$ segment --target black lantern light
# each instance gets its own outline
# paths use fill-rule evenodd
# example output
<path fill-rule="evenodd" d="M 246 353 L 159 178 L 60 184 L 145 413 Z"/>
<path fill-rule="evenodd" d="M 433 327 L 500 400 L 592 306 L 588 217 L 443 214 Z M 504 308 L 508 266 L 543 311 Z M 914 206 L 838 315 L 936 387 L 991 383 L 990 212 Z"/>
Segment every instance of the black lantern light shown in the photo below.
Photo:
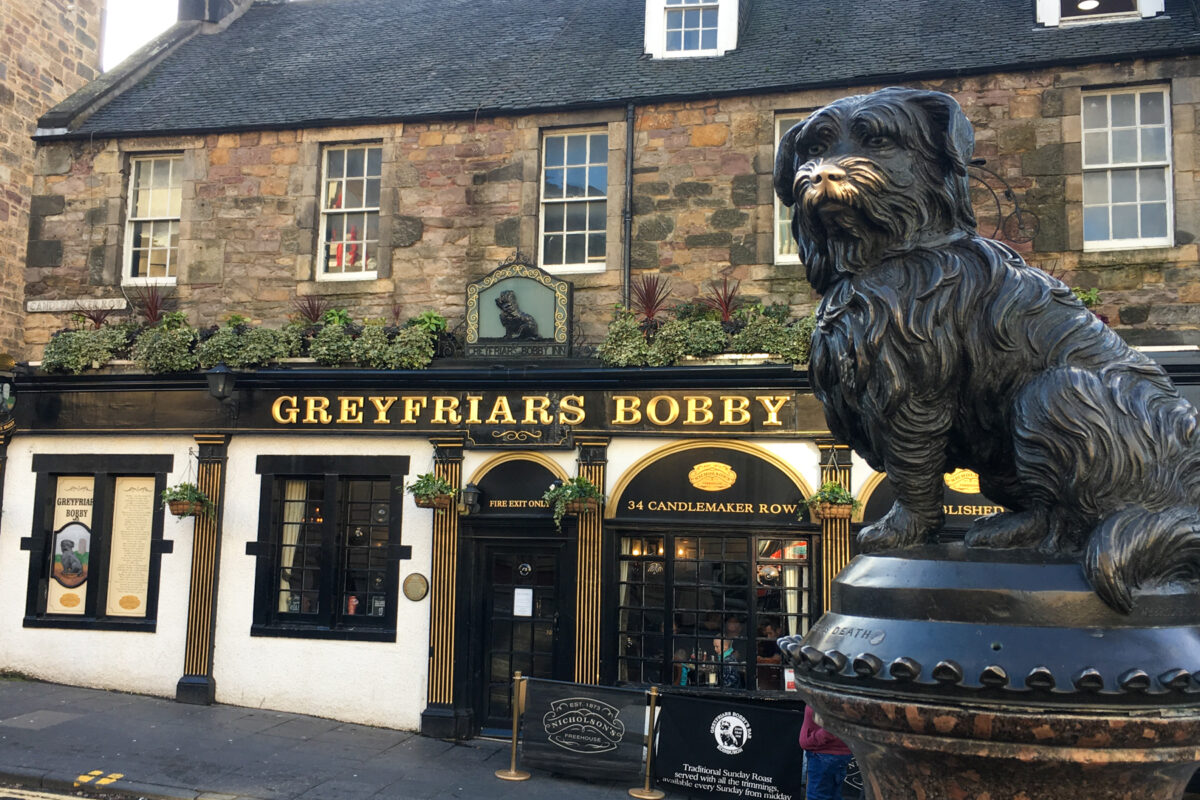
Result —
<path fill-rule="evenodd" d="M 468 483 L 459 491 L 458 509 L 459 513 L 464 516 L 477 513 L 480 511 L 481 490 L 473 483 Z"/>

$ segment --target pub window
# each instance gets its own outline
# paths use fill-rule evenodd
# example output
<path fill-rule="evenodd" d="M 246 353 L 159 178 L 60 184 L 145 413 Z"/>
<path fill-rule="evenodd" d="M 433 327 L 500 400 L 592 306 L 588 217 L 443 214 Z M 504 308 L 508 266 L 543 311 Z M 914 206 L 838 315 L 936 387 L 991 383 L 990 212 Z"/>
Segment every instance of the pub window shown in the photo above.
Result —
<path fill-rule="evenodd" d="M 774 194 L 775 242 L 775 263 L 798 263 L 800 259 L 796 242 L 791 232 L 792 209 L 782 203 L 778 196 Z M 805 118 L 804 114 L 792 113 L 779 115 L 775 118 L 775 148 L 777 152 L 780 141 L 785 133 Z"/>
<path fill-rule="evenodd" d="M 179 231 L 182 201 L 182 155 L 157 155 L 131 158 L 128 192 L 123 282 L 128 284 L 175 283 L 178 271 Z"/>
<path fill-rule="evenodd" d="M 379 254 L 379 221 L 382 163 L 382 147 L 378 145 L 340 145 L 327 147 L 324 151 L 321 199 L 321 226 L 320 239 L 322 244 L 318 277 L 322 279 L 372 279 L 377 277 Z"/>
<path fill-rule="evenodd" d="M 253 635 L 341 638 L 394 641 L 397 608 L 398 560 L 406 558 L 408 549 L 400 545 L 403 479 L 408 467 L 407 457 L 284 457 L 260 456 L 257 469 L 262 475 L 259 539 L 247 549 L 258 558 Z"/>
<path fill-rule="evenodd" d="M 782 533 L 734 536 L 677 533 L 649 534 L 621 537 L 619 560 L 619 678 L 622 682 L 653 683 L 725 689 L 783 690 L 783 666 L 775 639 L 785 635 L 802 635 L 808 631 L 813 612 L 810 597 L 813 581 L 809 557 L 809 538 Z"/>
<path fill-rule="evenodd" d="M 21 547 L 31 552 L 24 626 L 115 629 L 151 631 L 155 630 L 161 553 L 171 552 L 171 542 L 163 542 L 163 514 L 158 500 L 173 462 L 173 456 L 82 456 L 34 455 L 33 468 L 37 475 L 31 536 L 22 540 Z"/>
<path fill-rule="evenodd" d="M 1170 147 L 1169 98 L 1166 88 L 1133 89 L 1083 93 L 1082 100 L 1083 164 L 1083 228 L 1085 249 L 1092 250 L 1171 245 L 1173 226 Z"/>
<path fill-rule="evenodd" d="M 542 267 L 551 272 L 578 272 L 603 270 L 606 260 L 608 137 L 605 132 L 571 132 L 564 134 L 546 134 L 543 143 L 540 261 Z"/>

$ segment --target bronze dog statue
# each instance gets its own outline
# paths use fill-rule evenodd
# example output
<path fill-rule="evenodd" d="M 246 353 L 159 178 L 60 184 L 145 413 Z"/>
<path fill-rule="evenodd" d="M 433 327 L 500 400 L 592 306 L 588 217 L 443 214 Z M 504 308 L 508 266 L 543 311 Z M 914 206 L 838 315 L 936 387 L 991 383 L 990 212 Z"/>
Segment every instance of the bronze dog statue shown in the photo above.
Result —
<path fill-rule="evenodd" d="M 500 321 L 505 329 L 504 339 L 538 339 L 538 325 L 533 316 L 520 310 L 516 295 L 512 290 L 505 290 L 499 294 L 495 301 L 497 306 L 500 310 Z"/>
<path fill-rule="evenodd" d="M 1155 362 L 1135 351 L 1084 307 L 1060 281 L 1027 264 L 1008 246 L 976 235 L 966 167 L 973 151 L 973 129 L 955 99 L 943 93 L 894 88 L 831 102 L 785 134 L 776 157 L 775 191 L 793 211 L 792 229 L 811 285 L 822 295 L 810 361 L 810 377 L 833 434 L 851 445 L 875 470 L 887 472 L 898 498 L 889 513 L 858 536 L 865 551 L 929 543 L 942 523 L 942 475 L 961 466 L 979 473 L 983 494 L 1013 511 L 978 520 L 967 536 L 969 546 L 1038 548 L 1048 554 L 1081 554 L 1087 579 L 1108 605 L 1128 613 L 1136 592 L 1180 581 L 1200 582 L 1200 417 Z"/>

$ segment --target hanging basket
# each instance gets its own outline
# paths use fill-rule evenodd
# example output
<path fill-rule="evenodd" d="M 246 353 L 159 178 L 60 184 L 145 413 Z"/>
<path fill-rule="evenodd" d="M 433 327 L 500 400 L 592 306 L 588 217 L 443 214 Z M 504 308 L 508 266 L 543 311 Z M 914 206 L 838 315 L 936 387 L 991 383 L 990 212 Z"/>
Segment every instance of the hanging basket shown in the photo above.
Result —
<path fill-rule="evenodd" d="M 169 510 L 172 515 L 180 517 L 191 516 L 200 516 L 204 511 L 204 504 L 199 501 L 177 500 L 169 500 L 168 503 Z"/>
<path fill-rule="evenodd" d="M 451 507 L 453 499 L 452 495 L 446 494 L 440 494 L 431 496 L 420 496 L 414 495 L 414 501 L 417 506 L 422 508 L 447 509 Z"/>
<path fill-rule="evenodd" d="M 820 502 L 810 508 L 810 513 L 814 520 L 827 519 L 850 519 L 853 514 L 853 506 L 849 504 L 838 504 L 827 502 Z"/>
<path fill-rule="evenodd" d="M 587 512 L 597 512 L 600 506 L 598 498 L 584 498 L 582 499 L 570 500 L 565 502 L 565 513 L 573 515 L 578 515 Z"/>

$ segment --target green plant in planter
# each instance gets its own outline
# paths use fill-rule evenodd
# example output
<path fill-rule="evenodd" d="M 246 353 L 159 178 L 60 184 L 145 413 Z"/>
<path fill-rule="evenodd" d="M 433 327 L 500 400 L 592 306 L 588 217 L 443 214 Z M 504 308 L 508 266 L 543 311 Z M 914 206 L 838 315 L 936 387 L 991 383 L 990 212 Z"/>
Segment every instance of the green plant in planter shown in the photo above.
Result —
<path fill-rule="evenodd" d="M 599 347 L 597 352 L 600 359 L 606 366 L 621 367 L 646 365 L 649 354 L 649 344 L 639 322 L 633 313 L 618 305 L 615 310 L 614 318 L 608 327 L 605 340 Z"/>
<path fill-rule="evenodd" d="M 673 320 L 664 324 L 658 331 L 650 345 L 647 360 L 650 366 L 667 366 L 677 363 L 683 356 L 706 357 L 723 352 L 729 338 L 721 322 L 710 319 L 700 319 L 692 321 Z"/>
<path fill-rule="evenodd" d="M 171 328 L 164 324 L 144 330 L 138 337 L 131 352 L 134 360 L 146 372 L 157 373 L 186 372 L 196 370 L 198 363 L 193 347 L 197 337 L 197 331 L 185 324 L 181 327 Z"/>
<path fill-rule="evenodd" d="M 434 354 L 434 338 L 425 329 L 415 326 L 400 329 L 393 334 L 389 334 L 390 329 L 384 326 L 382 321 L 372 320 L 365 325 L 360 336 L 351 343 L 350 355 L 360 365 L 381 369 L 420 369 L 428 366 Z"/>
<path fill-rule="evenodd" d="M 230 318 L 230 322 L 220 328 L 197 346 L 196 353 L 201 367 L 207 369 L 223 362 L 232 368 L 237 369 L 267 365 L 291 354 L 293 345 L 283 331 L 260 327 L 250 328 L 243 321 Z"/>
<path fill-rule="evenodd" d="M 339 323 L 331 323 L 327 322 L 316 334 L 309 343 L 309 355 L 320 364 L 328 366 L 334 366 L 350 360 L 352 356 L 352 337 L 346 325 Z"/>
<path fill-rule="evenodd" d="M 426 507 L 449 507 L 454 494 L 454 487 L 447 481 L 431 472 L 418 475 L 405 489 L 413 495 L 419 506 Z M 441 500 L 438 498 L 450 498 Z"/>
<path fill-rule="evenodd" d="M 101 367 L 128 347 L 129 328 L 125 326 L 105 326 L 98 329 L 65 330 L 55 333 L 45 347 L 42 362 L 42 369 L 48 372 L 66 372 L 78 374 L 88 369 Z"/>
<path fill-rule="evenodd" d="M 850 510 L 831 514 L 825 511 L 822 515 L 849 517 L 852 512 L 858 510 L 862 504 L 854 498 L 852 494 L 838 483 L 833 481 L 827 481 L 812 495 L 803 501 L 803 505 L 811 511 L 822 506 L 837 507 Z"/>
<path fill-rule="evenodd" d="M 169 505 L 171 513 L 177 516 L 184 517 L 200 514 L 210 517 L 215 517 L 216 510 L 214 505 L 207 495 L 193 483 L 187 482 L 182 482 L 164 489 L 161 495 L 162 502 Z"/>
<path fill-rule="evenodd" d="M 431 310 L 427 310 L 407 320 L 405 324 L 406 328 L 417 328 L 425 331 L 433 338 L 448 328 L 448 323 L 446 318 L 438 312 Z"/>
<path fill-rule="evenodd" d="M 765 314 L 762 306 L 756 306 L 739 315 L 744 321 L 743 327 L 729 339 L 728 351 L 735 353 L 766 353 L 779 356 L 788 346 L 789 333 L 787 328 L 780 320 Z"/>
<path fill-rule="evenodd" d="M 584 477 L 574 477 L 561 482 L 554 482 L 543 495 L 542 499 L 552 506 L 554 523 L 561 529 L 561 520 L 567 514 L 568 504 L 593 500 L 599 503 L 603 503 L 605 498 L 602 492 L 588 479 Z"/>

